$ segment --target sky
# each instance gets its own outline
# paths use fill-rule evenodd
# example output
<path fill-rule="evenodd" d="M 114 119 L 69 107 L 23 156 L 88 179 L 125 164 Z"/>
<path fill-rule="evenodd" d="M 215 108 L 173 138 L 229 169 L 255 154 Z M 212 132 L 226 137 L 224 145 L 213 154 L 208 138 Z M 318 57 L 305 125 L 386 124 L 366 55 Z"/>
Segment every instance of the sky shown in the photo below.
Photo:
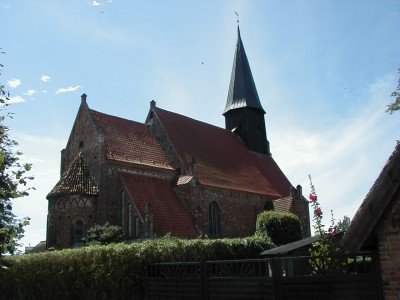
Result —
<path fill-rule="evenodd" d="M 390 95 L 396 88 L 400 63 L 400 1 L 304 1 L 194 1 L 154 1 L 90 0 L 50 1 L 0 0 L 1 49 L 7 53 L 0 56 L 0 62 L 4 65 L 0 80 L 10 92 L 14 118 L 7 121 L 11 137 L 19 142 L 18 149 L 24 153 L 23 159 L 33 164 L 32 174 L 36 177 L 32 184 L 37 189 L 28 196 L 14 201 L 14 211 L 19 217 L 30 216 L 31 222 L 22 241 L 25 246 L 34 245 L 46 237 L 47 202 L 46 196 L 59 179 L 60 152 L 66 145 L 80 102 L 80 95 L 86 92 L 89 108 L 143 123 L 149 109 L 149 102 L 154 99 L 159 107 L 219 126 L 224 127 L 223 111 L 226 101 L 237 36 L 236 10 L 239 15 L 241 35 L 261 102 L 266 112 L 265 119 L 272 155 L 293 185 L 301 184 L 306 197 L 311 190 L 307 175 L 311 174 L 325 217 L 329 221 L 329 210 L 333 210 L 336 219 L 354 215 L 394 148 L 400 132 L 400 112 L 390 115 L 384 112 L 391 100 Z"/>

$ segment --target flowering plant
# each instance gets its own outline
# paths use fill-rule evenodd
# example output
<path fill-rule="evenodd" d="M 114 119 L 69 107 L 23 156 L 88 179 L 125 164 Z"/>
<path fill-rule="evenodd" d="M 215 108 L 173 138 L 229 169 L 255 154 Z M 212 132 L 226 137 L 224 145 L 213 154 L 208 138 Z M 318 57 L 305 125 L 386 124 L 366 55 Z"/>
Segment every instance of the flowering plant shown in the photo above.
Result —
<path fill-rule="evenodd" d="M 331 225 L 327 231 L 324 230 L 323 217 L 323 213 L 319 203 L 315 188 L 312 182 L 311 176 L 309 175 L 311 191 L 309 197 L 309 201 L 313 209 L 313 220 L 314 222 L 313 227 L 317 236 L 319 237 L 318 241 L 313 243 L 310 250 L 310 262 L 312 269 L 314 275 L 319 275 L 337 272 L 341 270 L 345 262 L 342 251 L 334 237 L 338 230 L 333 217 L 333 213 L 331 209 Z"/>

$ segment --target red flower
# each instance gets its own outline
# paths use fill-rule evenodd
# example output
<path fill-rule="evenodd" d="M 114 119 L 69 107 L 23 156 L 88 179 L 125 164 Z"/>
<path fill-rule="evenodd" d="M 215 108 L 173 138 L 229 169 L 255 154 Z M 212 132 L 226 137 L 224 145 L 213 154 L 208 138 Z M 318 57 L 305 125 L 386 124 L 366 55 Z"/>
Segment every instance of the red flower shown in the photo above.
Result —
<path fill-rule="evenodd" d="M 317 202 L 317 195 L 313 194 L 310 194 L 309 196 L 310 202 L 314 203 Z"/>
<path fill-rule="evenodd" d="M 335 233 L 334 227 L 333 229 L 331 226 L 328 230 L 328 235 L 331 236 Z"/>
<path fill-rule="evenodd" d="M 318 217 L 319 217 L 323 214 L 321 208 L 319 207 L 314 210 L 314 215 Z"/>

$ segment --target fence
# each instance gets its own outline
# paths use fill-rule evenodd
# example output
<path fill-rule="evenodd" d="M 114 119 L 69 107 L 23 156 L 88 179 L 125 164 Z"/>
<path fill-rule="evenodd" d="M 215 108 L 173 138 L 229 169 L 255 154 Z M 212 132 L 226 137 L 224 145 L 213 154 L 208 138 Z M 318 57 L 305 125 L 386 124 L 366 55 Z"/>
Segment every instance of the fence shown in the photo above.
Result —
<path fill-rule="evenodd" d="M 375 253 L 360 253 L 360 254 L 343 258 L 341 267 L 334 274 L 318 275 L 313 275 L 309 261 L 309 257 L 295 257 L 264 259 L 220 261 L 168 263 L 161 263 L 149 266 L 146 272 L 146 299 L 152 300 L 157 299 L 208 299 L 212 300 L 227 299 L 338 299 L 383 299 L 378 260 Z"/>

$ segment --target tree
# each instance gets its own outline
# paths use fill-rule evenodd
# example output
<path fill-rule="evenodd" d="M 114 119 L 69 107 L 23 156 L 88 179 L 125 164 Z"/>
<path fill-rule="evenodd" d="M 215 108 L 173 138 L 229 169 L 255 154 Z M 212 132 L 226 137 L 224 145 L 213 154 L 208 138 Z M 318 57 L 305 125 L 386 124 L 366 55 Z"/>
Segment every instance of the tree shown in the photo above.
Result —
<path fill-rule="evenodd" d="M 0 247 L 0 267 L 5 266 L 3 255 L 7 253 L 14 254 L 19 245 L 18 242 L 23 236 L 24 232 L 24 226 L 29 225 L 29 218 L 17 218 L 12 211 L 12 200 L 20 197 L 27 196 L 29 189 L 26 183 L 34 177 L 28 176 L 27 173 L 31 168 L 31 164 L 21 162 L 20 157 L 22 153 L 16 150 L 18 143 L 9 137 L 9 129 L 4 123 L 5 119 L 13 116 L 7 110 L 9 97 L 9 93 L 5 91 L 5 86 L 0 83 Z M 4 68 L 1 63 L 0 68 Z"/>
<path fill-rule="evenodd" d="M 85 244 L 90 245 L 102 245 L 121 242 L 124 240 L 124 235 L 121 227 L 113 225 L 110 225 L 108 222 L 103 225 L 96 225 L 87 230 L 86 236 L 82 239 Z"/>
<path fill-rule="evenodd" d="M 337 229 L 340 231 L 345 231 L 350 227 L 351 221 L 350 217 L 349 217 L 346 215 L 344 215 L 342 219 L 338 221 L 337 225 Z"/>
<path fill-rule="evenodd" d="M 395 98 L 394 99 L 394 102 L 386 106 L 388 107 L 386 111 L 387 112 L 390 114 L 391 114 L 396 111 L 400 110 L 400 76 L 399 78 L 396 90 L 393 93 L 392 91 L 391 97 Z M 400 68 L 398 68 L 398 72 L 400 73 Z"/>

